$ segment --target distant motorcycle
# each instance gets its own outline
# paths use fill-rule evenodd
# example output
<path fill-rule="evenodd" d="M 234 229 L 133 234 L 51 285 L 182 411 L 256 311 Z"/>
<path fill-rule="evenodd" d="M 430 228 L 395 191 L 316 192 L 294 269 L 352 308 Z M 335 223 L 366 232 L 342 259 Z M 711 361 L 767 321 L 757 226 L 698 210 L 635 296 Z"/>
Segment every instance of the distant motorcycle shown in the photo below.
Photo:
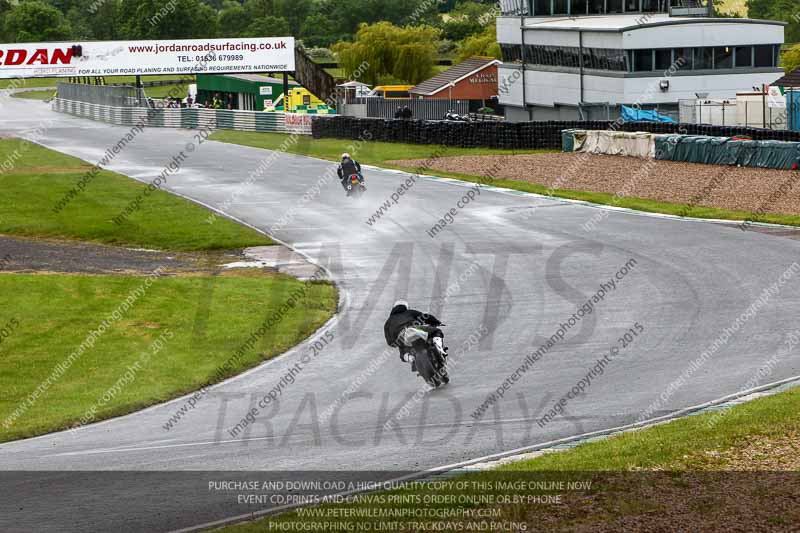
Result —
<path fill-rule="evenodd" d="M 401 341 L 410 351 L 414 358 L 414 367 L 419 376 L 429 385 L 435 388 L 450 382 L 446 367 L 446 353 L 442 352 L 435 344 L 429 341 L 429 333 L 437 328 L 420 324 L 419 326 L 410 326 L 404 329 L 401 335 Z"/>
<path fill-rule="evenodd" d="M 348 177 L 346 188 L 347 192 L 347 197 L 351 197 L 358 198 L 362 196 L 366 191 L 363 175 L 359 174 L 353 174 Z"/>
<path fill-rule="evenodd" d="M 444 117 L 444 120 L 452 121 L 469 122 L 471 121 L 469 117 L 460 115 L 456 113 L 452 110 L 448 110 Z"/>

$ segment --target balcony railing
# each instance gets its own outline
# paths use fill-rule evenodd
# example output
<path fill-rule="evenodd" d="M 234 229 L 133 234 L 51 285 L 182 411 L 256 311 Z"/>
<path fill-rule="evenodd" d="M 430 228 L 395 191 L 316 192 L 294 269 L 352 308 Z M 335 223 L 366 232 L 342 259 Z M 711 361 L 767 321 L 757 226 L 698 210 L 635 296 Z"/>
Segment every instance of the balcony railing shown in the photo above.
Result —
<path fill-rule="evenodd" d="M 708 17 L 713 16 L 713 0 L 671 0 L 670 4 L 669 13 L 670 16 L 685 16 Z"/>

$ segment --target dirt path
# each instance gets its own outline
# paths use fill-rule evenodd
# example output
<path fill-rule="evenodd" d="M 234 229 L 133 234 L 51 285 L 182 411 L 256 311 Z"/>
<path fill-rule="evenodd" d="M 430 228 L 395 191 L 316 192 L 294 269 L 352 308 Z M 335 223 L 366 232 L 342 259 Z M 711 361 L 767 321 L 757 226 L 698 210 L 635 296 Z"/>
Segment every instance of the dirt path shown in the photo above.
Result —
<path fill-rule="evenodd" d="M 414 160 L 390 161 L 393 165 L 415 168 L 426 165 L 435 170 L 521 181 L 540 184 L 548 187 L 615 194 L 681 204 L 754 212 L 800 215 L 800 173 L 792 171 L 723 166 L 666 161 L 647 160 L 629 157 L 566 153 L 547 153 L 503 156 L 464 156 L 439 158 L 433 161 Z M 789 192 L 785 194 L 778 192 L 782 185 L 789 184 Z"/>
<path fill-rule="evenodd" d="M 180 253 L 144 250 L 115 247 L 77 241 L 67 241 L 28 239 L 4 236 L 0 236 L 0 272 L 47 272 L 101 274 L 131 274 L 148 273 L 160 267 L 167 273 L 210 273 L 216 271 L 221 264 L 241 260 L 243 256 L 239 251 L 196 253 Z"/>

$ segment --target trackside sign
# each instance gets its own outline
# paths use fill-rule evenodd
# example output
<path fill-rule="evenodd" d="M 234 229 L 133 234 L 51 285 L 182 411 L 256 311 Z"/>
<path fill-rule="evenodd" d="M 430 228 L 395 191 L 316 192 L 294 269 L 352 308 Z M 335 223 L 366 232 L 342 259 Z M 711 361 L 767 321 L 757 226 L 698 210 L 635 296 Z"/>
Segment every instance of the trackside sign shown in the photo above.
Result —
<path fill-rule="evenodd" d="M 208 73 L 263 72 L 295 71 L 294 49 L 295 45 L 293 36 L 274 38 L 185 40 L 40 43 L 0 44 L 0 78 L 59 77 L 82 76 L 138 75 Z"/>

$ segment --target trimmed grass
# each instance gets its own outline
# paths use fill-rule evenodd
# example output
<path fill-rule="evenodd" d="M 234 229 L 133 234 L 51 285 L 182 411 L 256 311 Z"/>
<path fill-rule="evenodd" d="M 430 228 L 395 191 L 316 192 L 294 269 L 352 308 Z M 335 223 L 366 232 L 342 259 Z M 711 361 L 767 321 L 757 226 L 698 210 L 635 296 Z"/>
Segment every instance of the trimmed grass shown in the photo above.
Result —
<path fill-rule="evenodd" d="M 32 91 L 28 91 L 18 92 L 11 94 L 12 97 L 17 98 L 37 100 L 47 100 L 53 97 L 56 91 L 50 90 L 34 90 Z"/>
<path fill-rule="evenodd" d="M 265 319 L 276 314 L 292 291 L 300 288 L 304 282 L 278 275 L 224 275 L 213 278 L 195 276 L 158 278 L 125 314 L 105 331 L 33 405 L 6 427 L 4 422 L 71 353 L 138 288 L 143 287 L 146 278 L 129 276 L 99 276 L 7 274 L 0 276 L 0 293 L 4 302 L 0 327 L 9 327 L 11 333 L 0 342 L 0 442 L 72 427 L 93 407 L 97 408 L 94 421 L 130 412 L 196 390 L 214 380 L 216 370 L 232 356 Z M 336 290 L 329 284 L 313 283 L 294 307 L 226 372 L 224 377 L 234 375 L 292 347 L 319 328 L 336 309 Z M 103 398 L 146 352 L 151 358 L 140 364 L 133 381 L 124 383 L 107 403 Z M 159 351 L 153 343 L 159 338 L 164 344 Z"/>
<path fill-rule="evenodd" d="M 88 163 L 18 139 L 0 140 L 0 185 L 4 192 L 0 200 L 0 233 L 12 235 L 90 240 L 101 243 L 183 251 L 231 249 L 270 244 L 270 240 L 256 231 L 220 217 L 212 224 L 208 224 L 209 210 L 165 192 L 158 190 L 143 198 L 140 209 L 119 226 L 111 221 L 146 189 L 146 185 L 111 172 L 101 171 L 58 214 L 53 211 L 58 204 L 92 168 Z M 117 139 L 109 139 L 109 144 L 115 143 Z"/>
<path fill-rule="evenodd" d="M 160 98 L 171 97 L 184 99 L 188 94 L 188 84 L 184 85 L 172 85 L 153 87 L 146 87 L 145 92 L 148 97 L 155 98 Z"/>
<path fill-rule="evenodd" d="M 22 88 L 51 87 L 55 87 L 58 82 L 67 82 L 69 78 L 28 78 L 26 79 L 12 79 L 0 80 L 0 89 L 9 87 Z M 185 75 L 179 74 L 168 74 L 164 75 L 142 76 L 142 82 L 150 81 L 183 79 Z M 105 79 L 107 84 L 130 83 L 135 83 L 135 76 L 106 76 Z"/>
<path fill-rule="evenodd" d="M 693 206 L 633 197 L 621 197 L 608 193 L 561 189 L 551 190 L 545 185 L 505 179 L 491 179 L 487 177 L 425 169 L 423 173 L 436 176 L 453 178 L 475 183 L 482 183 L 515 190 L 626 208 L 642 211 L 706 219 L 717 219 L 737 221 L 751 221 L 796 226 L 800 226 L 800 216 L 768 213 L 761 214 L 699 206 Z M 464 155 L 512 155 L 516 154 L 553 152 L 555 150 L 539 150 L 519 151 L 477 148 L 442 147 L 399 143 L 371 142 L 363 143 L 356 152 L 351 147 L 355 141 L 340 139 L 312 139 L 308 137 L 301 137 L 300 141 L 289 148 L 289 152 L 338 162 L 341 152 L 352 151 L 360 163 L 413 172 L 418 172 L 417 168 L 387 163 L 391 161 L 407 159 L 425 159 L 435 156 L 444 157 Z M 272 150 L 278 150 L 289 135 L 281 134 L 221 131 L 211 135 L 213 140 Z"/>
<path fill-rule="evenodd" d="M 755 400 L 732 408 L 721 417 L 714 412 L 685 418 L 643 430 L 625 433 L 608 439 L 583 444 L 573 449 L 507 465 L 496 470 L 457 477 L 451 481 L 489 482 L 522 472 L 549 474 L 544 479 L 574 479 L 577 472 L 584 479 L 596 472 L 598 476 L 586 498 L 578 497 L 575 505 L 590 503 L 588 509 L 574 508 L 571 503 L 556 506 L 523 504 L 503 505 L 479 505 L 475 507 L 500 509 L 505 519 L 526 522 L 536 530 L 547 524 L 546 530 L 555 530 L 556 526 L 596 526 L 616 519 L 651 520 L 660 517 L 669 520 L 669 515 L 662 509 L 654 516 L 653 494 L 662 487 L 647 489 L 646 484 L 672 479 L 689 499 L 704 502 L 719 496 L 719 487 L 702 486 L 702 481 L 727 481 L 721 492 L 735 490 L 731 483 L 737 481 L 729 476 L 716 478 L 710 473 L 704 477 L 680 476 L 676 472 L 694 472 L 715 470 L 714 459 L 722 452 L 742 446 L 758 437 L 779 438 L 800 431 L 800 387 L 780 394 Z M 227 533 L 251 533 L 271 530 L 269 524 L 279 522 L 320 522 L 320 518 L 304 519 L 295 512 L 272 518 L 221 529 Z M 456 505 L 390 505 L 360 503 L 339 505 L 338 509 L 381 509 L 456 508 Z M 427 495 L 461 493 L 424 488 L 413 492 L 407 489 L 390 493 Z M 325 518 L 326 522 L 369 523 L 374 527 L 379 521 L 361 518 Z M 667 472 L 662 476 L 638 477 L 634 472 L 641 469 Z M 525 491 L 499 491 L 507 494 L 532 493 Z M 628 472 L 627 477 L 612 476 L 614 472 Z M 325 505 L 321 509 L 336 509 L 335 505 Z M 632 486 L 633 481 L 644 486 Z M 697 513 L 703 518 L 702 508 Z M 455 519 L 455 523 L 467 521 Z M 459 507 L 474 507 L 468 504 Z"/>
<path fill-rule="evenodd" d="M 146 287 L 146 277 L 133 276 L 0 273 L 0 330 L 0 441 L 23 438 L 127 413 L 177 396 L 238 373 L 292 347 L 319 328 L 336 311 L 337 290 L 329 283 L 306 283 L 287 276 L 248 270 L 227 271 L 214 277 L 197 273 L 159 278 Z M 208 224 L 209 211 L 186 200 L 156 190 L 128 222 L 118 226 L 110 220 L 146 187 L 140 183 L 110 172 L 101 172 L 58 215 L 52 208 L 91 167 L 84 162 L 17 139 L 0 140 L 0 184 L 4 193 L 0 201 L 0 234 L 75 239 L 185 251 L 231 249 L 272 243 L 260 233 L 220 217 Z M 280 321 L 240 355 L 234 355 L 267 318 L 281 315 Z M 290 294 L 297 303 L 286 309 Z"/>
<path fill-rule="evenodd" d="M 543 151 L 539 150 L 516 151 L 496 149 L 447 147 L 371 141 L 360 143 L 356 150 L 353 145 L 358 141 L 339 139 L 313 139 L 309 136 L 299 136 L 299 141 L 288 148 L 287 152 L 339 162 L 342 152 L 350 152 L 360 163 L 374 165 L 386 166 L 386 161 L 397 159 L 412 159 L 429 158 L 436 154 L 443 156 L 476 155 L 509 155 L 525 153 L 538 153 Z M 277 151 L 290 136 L 285 134 L 226 131 L 218 131 L 211 136 L 212 140 Z"/>

